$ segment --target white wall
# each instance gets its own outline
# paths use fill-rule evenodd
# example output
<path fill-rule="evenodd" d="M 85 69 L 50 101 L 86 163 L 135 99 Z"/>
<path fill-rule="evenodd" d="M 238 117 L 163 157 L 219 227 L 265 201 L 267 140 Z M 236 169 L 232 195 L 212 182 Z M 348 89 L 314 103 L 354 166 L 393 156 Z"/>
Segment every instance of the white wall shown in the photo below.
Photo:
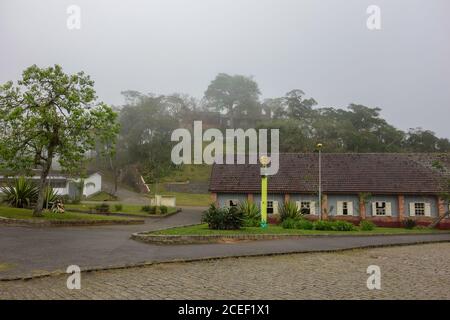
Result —
<path fill-rule="evenodd" d="M 94 173 L 85 179 L 85 184 L 83 193 L 85 196 L 89 196 L 98 192 L 101 191 L 102 182 L 102 178 L 100 174 L 96 173 Z"/>

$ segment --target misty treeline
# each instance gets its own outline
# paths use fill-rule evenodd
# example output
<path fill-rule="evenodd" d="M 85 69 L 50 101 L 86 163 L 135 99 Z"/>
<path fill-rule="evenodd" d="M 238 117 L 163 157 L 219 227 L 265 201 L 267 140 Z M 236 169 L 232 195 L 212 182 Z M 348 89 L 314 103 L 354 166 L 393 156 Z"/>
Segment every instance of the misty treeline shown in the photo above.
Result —
<path fill-rule="evenodd" d="M 117 143 L 116 154 L 103 165 L 113 171 L 118 179 L 125 168 L 132 168 L 142 174 L 148 181 L 153 182 L 166 175 L 175 168 L 170 159 L 171 148 L 173 144 L 170 140 L 172 131 L 179 127 L 191 128 L 194 120 L 202 120 L 204 127 L 214 127 L 224 130 L 228 128 L 276 128 L 280 130 L 280 152 L 313 152 L 316 144 L 320 142 L 324 144 L 323 152 L 450 152 L 450 143 L 448 139 L 437 137 L 432 131 L 419 128 L 411 129 L 407 132 L 397 129 L 380 116 L 380 109 L 352 103 L 345 108 L 333 107 L 320 107 L 314 98 L 306 96 L 302 90 L 296 89 L 287 92 L 284 96 L 261 100 L 261 93 L 257 83 L 250 77 L 220 73 L 207 87 L 201 100 L 188 95 L 176 93 L 169 95 L 145 94 L 131 90 L 122 92 L 125 99 L 125 105 L 114 107 L 118 111 L 121 128 Z"/>

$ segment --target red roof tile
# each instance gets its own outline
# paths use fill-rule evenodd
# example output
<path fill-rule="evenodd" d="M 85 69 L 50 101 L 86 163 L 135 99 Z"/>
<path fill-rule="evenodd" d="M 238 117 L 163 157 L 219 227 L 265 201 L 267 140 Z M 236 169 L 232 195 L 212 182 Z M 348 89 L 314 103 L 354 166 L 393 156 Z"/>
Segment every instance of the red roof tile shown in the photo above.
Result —
<path fill-rule="evenodd" d="M 433 194 L 442 192 L 445 178 L 450 176 L 450 154 L 391 154 L 387 153 L 379 154 L 372 153 L 360 154 L 340 154 L 322 153 L 322 189 L 324 193 L 349 193 L 370 192 L 376 194 L 386 193 Z M 269 177 L 269 192 L 278 193 L 316 193 L 318 189 L 318 154 L 313 152 L 308 154 L 280 154 L 280 168 L 277 174 Z M 210 183 L 210 192 L 230 192 L 243 193 L 260 191 L 260 174 L 259 165 L 217 165 L 213 166 Z M 435 168 L 437 160 L 444 167 L 439 170 Z"/>

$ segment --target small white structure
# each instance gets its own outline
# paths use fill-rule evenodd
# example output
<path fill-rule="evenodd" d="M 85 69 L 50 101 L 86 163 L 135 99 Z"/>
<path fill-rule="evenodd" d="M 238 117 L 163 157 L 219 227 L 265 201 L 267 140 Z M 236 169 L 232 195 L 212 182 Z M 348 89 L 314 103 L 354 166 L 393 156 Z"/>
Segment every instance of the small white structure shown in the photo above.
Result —
<path fill-rule="evenodd" d="M 176 207 L 176 197 L 172 196 L 169 196 L 157 195 L 150 198 L 150 205 L 155 206 L 159 206 Z"/>
<path fill-rule="evenodd" d="M 80 181 L 80 178 L 72 177 L 63 174 L 61 173 L 53 172 L 48 175 L 48 180 L 53 189 L 61 196 L 68 195 L 71 197 L 75 197 L 77 194 L 79 189 L 77 185 Z M 102 185 L 102 176 L 97 172 L 90 172 L 86 178 L 84 178 L 84 182 L 83 195 L 87 197 L 101 191 Z M 6 184 L 6 181 L 18 177 L 6 177 L 0 174 L 0 180 L 2 184 Z M 27 177 L 36 183 L 41 178 L 37 173 L 32 176 Z"/>

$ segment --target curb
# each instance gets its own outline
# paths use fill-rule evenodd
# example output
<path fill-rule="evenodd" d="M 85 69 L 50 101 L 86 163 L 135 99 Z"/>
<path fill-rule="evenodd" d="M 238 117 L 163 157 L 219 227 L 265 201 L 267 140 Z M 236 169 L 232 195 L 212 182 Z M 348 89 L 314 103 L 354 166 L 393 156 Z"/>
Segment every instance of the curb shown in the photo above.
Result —
<path fill-rule="evenodd" d="M 143 232 L 139 232 L 131 234 L 131 239 L 139 242 L 163 245 L 203 244 L 220 243 L 229 240 L 243 241 L 248 240 L 256 241 L 267 240 L 299 239 L 304 238 L 342 237 L 367 237 L 390 236 L 406 236 L 425 235 L 450 234 L 450 233 L 444 231 L 440 233 L 417 233 L 391 234 L 387 233 L 371 234 L 326 234 L 308 235 L 286 234 L 247 234 L 213 235 L 166 235 L 154 234 Z M 162 230 L 153 230 L 157 232 Z"/>
<path fill-rule="evenodd" d="M 399 247 L 425 244 L 444 243 L 450 243 L 450 240 L 429 240 L 425 241 L 418 241 L 406 243 L 393 243 L 385 244 L 367 245 L 354 247 L 334 249 L 312 250 L 304 250 L 285 252 L 259 253 L 223 256 L 218 256 L 184 259 L 175 259 L 164 261 L 159 261 L 134 263 L 119 265 L 111 265 L 103 267 L 88 267 L 81 270 L 82 273 L 86 273 L 104 271 L 109 271 L 136 268 L 142 268 L 157 265 L 179 263 L 190 263 L 204 261 L 214 261 L 228 259 L 260 257 L 265 257 L 286 255 L 293 254 L 326 253 L 350 251 L 355 250 L 370 249 L 386 247 Z M 0 278 L 0 282 L 19 281 L 26 281 L 43 278 L 54 276 L 66 275 L 67 273 L 60 271 L 47 272 L 30 276 L 20 276 L 5 278 Z"/>

